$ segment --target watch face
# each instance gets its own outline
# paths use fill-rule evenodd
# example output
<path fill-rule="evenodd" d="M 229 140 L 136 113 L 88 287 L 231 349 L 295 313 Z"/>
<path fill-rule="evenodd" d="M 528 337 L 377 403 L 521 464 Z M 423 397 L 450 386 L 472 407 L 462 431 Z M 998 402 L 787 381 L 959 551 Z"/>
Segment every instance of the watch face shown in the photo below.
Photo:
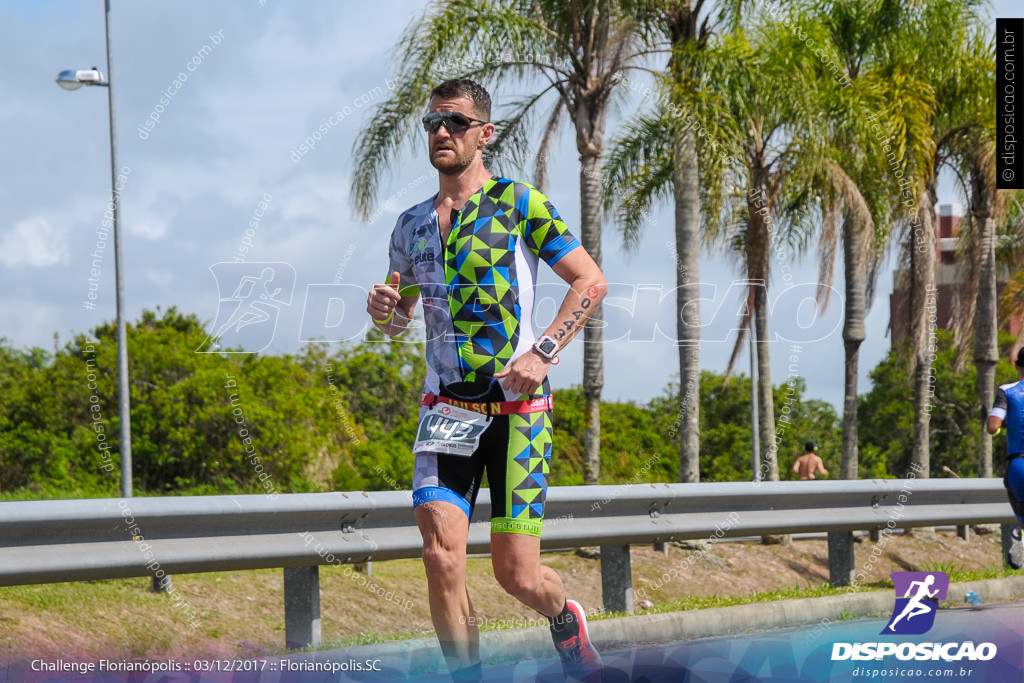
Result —
<path fill-rule="evenodd" d="M 555 352 L 557 348 L 557 344 L 554 340 L 548 339 L 542 339 L 538 344 L 538 349 L 544 354 L 549 356 Z"/>

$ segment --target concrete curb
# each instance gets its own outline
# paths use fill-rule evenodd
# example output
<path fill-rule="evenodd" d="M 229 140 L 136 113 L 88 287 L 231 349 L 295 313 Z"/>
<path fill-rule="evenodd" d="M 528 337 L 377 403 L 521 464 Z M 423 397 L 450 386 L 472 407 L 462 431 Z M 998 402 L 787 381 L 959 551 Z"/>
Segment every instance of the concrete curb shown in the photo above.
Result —
<path fill-rule="evenodd" d="M 895 601 L 892 591 L 877 590 L 860 593 L 664 613 L 632 616 L 589 622 L 589 632 L 598 649 L 610 650 L 645 643 L 657 643 L 743 633 L 752 631 L 803 626 L 835 620 L 843 613 L 858 617 L 889 614 Z M 315 652 L 315 660 L 380 658 L 402 670 L 402 661 L 428 669 L 444 669 L 440 649 L 435 638 L 413 640 L 362 646 L 341 650 Z M 481 657 L 485 663 L 552 657 L 554 653 L 548 628 L 542 626 L 524 629 L 488 632 L 481 635 Z M 950 584 L 947 602 L 960 603 L 966 593 L 973 590 L 986 602 L 1024 598 L 1024 575 Z"/>

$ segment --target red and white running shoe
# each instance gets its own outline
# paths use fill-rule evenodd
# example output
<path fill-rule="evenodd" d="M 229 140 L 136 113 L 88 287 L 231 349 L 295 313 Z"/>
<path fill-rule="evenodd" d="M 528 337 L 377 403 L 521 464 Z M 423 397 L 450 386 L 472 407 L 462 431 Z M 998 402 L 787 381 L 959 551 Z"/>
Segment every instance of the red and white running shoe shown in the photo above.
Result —
<path fill-rule="evenodd" d="M 568 608 L 576 617 L 579 627 L 579 635 L 555 643 L 565 675 L 583 683 L 601 683 L 602 679 L 603 664 L 600 656 L 589 637 L 586 615 L 582 607 L 575 601 L 567 599 L 566 604 Z"/>

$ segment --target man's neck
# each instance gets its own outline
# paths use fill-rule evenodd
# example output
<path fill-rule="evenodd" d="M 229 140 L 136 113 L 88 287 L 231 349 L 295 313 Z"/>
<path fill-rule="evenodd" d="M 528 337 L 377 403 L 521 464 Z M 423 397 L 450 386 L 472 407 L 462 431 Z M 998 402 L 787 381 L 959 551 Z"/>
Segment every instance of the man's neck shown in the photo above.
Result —
<path fill-rule="evenodd" d="M 439 174 L 439 190 L 435 204 L 436 209 L 446 206 L 453 208 L 460 208 L 472 195 L 478 191 L 491 176 L 480 159 L 476 159 L 460 173 L 451 175 L 445 174 Z"/>

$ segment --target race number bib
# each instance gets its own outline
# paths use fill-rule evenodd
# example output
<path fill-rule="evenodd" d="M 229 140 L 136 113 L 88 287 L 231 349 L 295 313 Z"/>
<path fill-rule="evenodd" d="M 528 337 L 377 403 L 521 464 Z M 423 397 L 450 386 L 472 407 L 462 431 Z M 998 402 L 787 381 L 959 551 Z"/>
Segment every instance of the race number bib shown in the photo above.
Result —
<path fill-rule="evenodd" d="M 427 410 L 420 422 L 417 433 L 417 438 L 413 449 L 414 453 L 428 452 L 443 453 L 459 456 L 470 457 L 478 447 L 481 436 L 493 418 L 479 413 L 463 409 L 444 403 L 440 403 Z"/>

